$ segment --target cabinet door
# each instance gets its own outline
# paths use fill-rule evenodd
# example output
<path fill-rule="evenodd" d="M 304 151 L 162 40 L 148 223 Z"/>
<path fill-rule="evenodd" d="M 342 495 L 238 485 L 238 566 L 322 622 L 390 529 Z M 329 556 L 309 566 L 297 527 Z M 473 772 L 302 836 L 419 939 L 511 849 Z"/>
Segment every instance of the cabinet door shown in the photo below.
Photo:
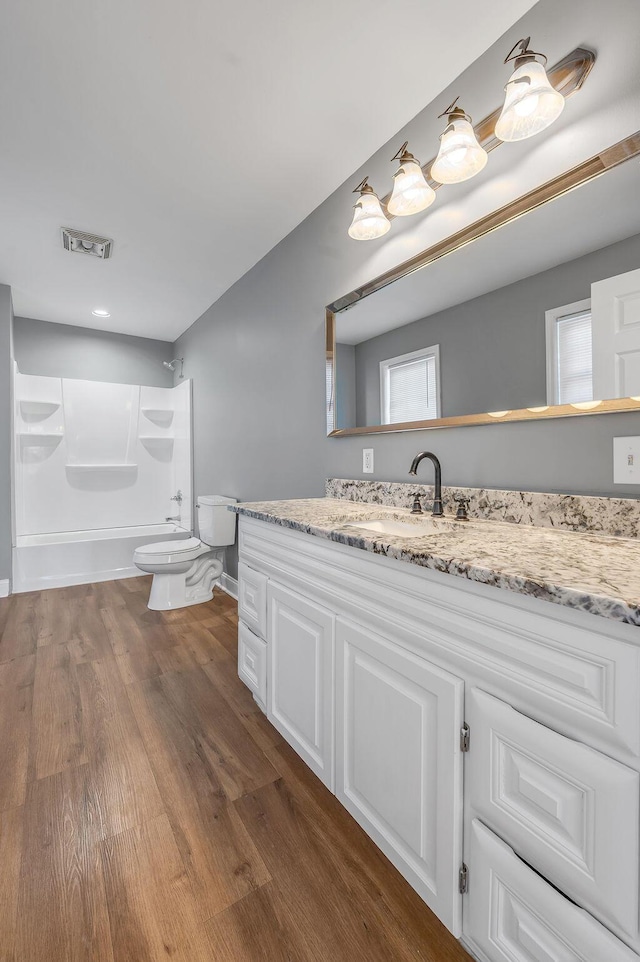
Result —
<path fill-rule="evenodd" d="M 334 753 L 333 748 L 334 618 L 329 611 L 296 593 L 270 582 L 268 590 L 269 624 L 268 651 L 268 718 L 326 786 L 333 790 Z"/>
<path fill-rule="evenodd" d="M 462 756 L 460 750 L 460 728 L 462 723 L 463 681 L 419 658 L 387 639 L 340 619 L 336 621 L 336 793 L 339 799 L 435 913 L 456 936 L 460 934 L 461 898 L 458 889 L 458 874 L 461 862 L 462 808 Z"/>
<path fill-rule="evenodd" d="M 470 809 L 552 883 L 626 937 L 638 938 L 639 774 L 596 751 L 548 729 L 486 693 L 473 688 L 467 700 L 466 718 L 471 730 L 470 751 L 466 761 L 465 777 Z"/>
<path fill-rule="evenodd" d="M 471 825 L 468 884 L 469 889 L 465 899 L 464 934 L 471 947 L 482 950 L 482 957 L 495 962 L 635 962 L 639 958 L 609 931 L 586 912 L 565 898 L 513 853 L 511 848 L 498 838 L 477 819 Z"/>

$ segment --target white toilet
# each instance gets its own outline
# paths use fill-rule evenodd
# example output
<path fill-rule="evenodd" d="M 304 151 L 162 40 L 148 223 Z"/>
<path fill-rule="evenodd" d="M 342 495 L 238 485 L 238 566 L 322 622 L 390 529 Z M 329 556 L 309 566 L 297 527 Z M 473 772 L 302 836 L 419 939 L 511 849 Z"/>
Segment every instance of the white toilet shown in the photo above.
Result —
<path fill-rule="evenodd" d="M 197 497 L 200 539 L 196 538 L 148 544 L 135 549 L 133 559 L 135 564 L 141 571 L 154 574 L 148 605 L 151 610 L 171 610 L 212 600 L 214 584 L 221 575 L 223 568 L 222 560 L 225 546 L 235 543 L 236 515 L 226 507 L 237 500 L 216 495 Z"/>

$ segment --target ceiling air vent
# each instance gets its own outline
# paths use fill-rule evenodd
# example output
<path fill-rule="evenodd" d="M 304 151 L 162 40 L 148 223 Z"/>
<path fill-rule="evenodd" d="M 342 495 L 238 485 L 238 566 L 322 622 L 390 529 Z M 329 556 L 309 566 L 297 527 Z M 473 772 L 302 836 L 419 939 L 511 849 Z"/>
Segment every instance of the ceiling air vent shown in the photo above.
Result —
<path fill-rule="evenodd" d="M 68 228 L 61 228 L 62 243 L 65 250 L 90 255 L 103 259 L 107 259 L 112 255 L 113 242 L 111 239 L 89 233 Z"/>

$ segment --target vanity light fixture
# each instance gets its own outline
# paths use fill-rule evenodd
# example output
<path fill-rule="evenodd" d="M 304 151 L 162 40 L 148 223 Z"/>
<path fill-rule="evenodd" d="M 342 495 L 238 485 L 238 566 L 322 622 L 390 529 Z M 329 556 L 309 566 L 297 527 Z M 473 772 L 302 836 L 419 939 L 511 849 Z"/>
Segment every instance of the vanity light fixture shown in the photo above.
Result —
<path fill-rule="evenodd" d="M 435 193 L 441 185 L 461 183 L 481 172 L 487 164 L 488 153 L 504 142 L 523 140 L 542 131 L 556 120 L 562 111 L 566 99 L 581 89 L 596 59 L 595 52 L 583 47 L 577 47 L 551 67 L 547 76 L 545 55 L 529 49 L 530 37 L 518 41 L 506 57 L 504 63 L 514 63 L 514 70 L 505 88 L 505 102 L 473 127 L 471 119 L 458 104 L 458 97 L 439 117 L 447 116 L 447 124 L 441 138 L 437 157 L 423 165 L 408 151 L 408 142 L 404 143 L 393 159 L 400 161 L 391 192 L 380 199 L 365 177 L 354 192 L 360 194 L 348 232 L 355 240 L 372 240 L 383 236 L 390 230 L 390 218 L 410 215 L 427 209 L 435 199 Z"/>
<path fill-rule="evenodd" d="M 350 237 L 357 240 L 371 240 L 382 236 L 387 233 L 391 225 L 383 210 L 378 196 L 368 182 L 368 177 L 365 177 L 352 193 L 360 193 L 359 199 L 354 206 L 354 212 L 353 219 L 348 231 Z"/>
<path fill-rule="evenodd" d="M 92 314 L 97 317 L 103 318 L 107 318 L 111 316 L 110 312 L 104 309 L 98 308 L 92 310 Z"/>
<path fill-rule="evenodd" d="M 495 135 L 502 141 L 512 142 L 526 139 L 535 135 L 547 128 L 560 116 L 565 104 L 565 97 L 550 84 L 545 68 L 548 57 L 529 49 L 530 37 L 517 42 L 506 57 L 504 63 L 514 62 L 515 68 L 505 87 L 505 102 L 495 128 Z M 542 58 L 544 63 L 540 62 L 535 58 Z"/>
<path fill-rule="evenodd" d="M 462 108 L 457 106 L 458 97 L 438 118 L 447 116 L 447 125 L 440 139 L 440 146 L 437 158 L 431 168 L 431 178 L 442 184 L 450 184 L 463 182 L 478 174 L 486 165 L 489 156 L 477 140 L 470 118 Z"/>
<path fill-rule="evenodd" d="M 422 171 L 420 163 L 407 149 L 409 142 L 405 142 L 393 157 L 392 161 L 398 160 L 400 165 L 394 176 L 394 183 L 392 195 L 387 204 L 387 210 L 395 216 L 408 216 L 424 210 L 432 204 L 436 197 L 435 191 L 427 182 Z"/>

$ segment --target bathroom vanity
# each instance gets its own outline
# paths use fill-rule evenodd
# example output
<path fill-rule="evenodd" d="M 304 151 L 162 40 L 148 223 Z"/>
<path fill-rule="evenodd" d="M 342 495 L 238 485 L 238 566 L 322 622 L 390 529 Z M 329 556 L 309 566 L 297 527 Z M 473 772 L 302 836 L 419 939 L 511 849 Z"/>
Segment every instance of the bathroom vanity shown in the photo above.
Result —
<path fill-rule="evenodd" d="M 640 568 L 640 540 L 552 529 L 558 505 L 540 508 L 548 526 L 473 519 L 467 524 L 410 515 L 408 507 L 353 499 L 338 498 L 239 505 L 239 673 L 272 723 L 365 830 L 440 919 L 481 962 L 524 960 L 621 962 L 639 957 L 640 755 L 640 591 L 634 592 Z M 639 521 L 612 503 L 607 510 L 592 506 L 594 522 L 631 535 Z M 396 485 L 408 505 L 416 485 Z"/>

